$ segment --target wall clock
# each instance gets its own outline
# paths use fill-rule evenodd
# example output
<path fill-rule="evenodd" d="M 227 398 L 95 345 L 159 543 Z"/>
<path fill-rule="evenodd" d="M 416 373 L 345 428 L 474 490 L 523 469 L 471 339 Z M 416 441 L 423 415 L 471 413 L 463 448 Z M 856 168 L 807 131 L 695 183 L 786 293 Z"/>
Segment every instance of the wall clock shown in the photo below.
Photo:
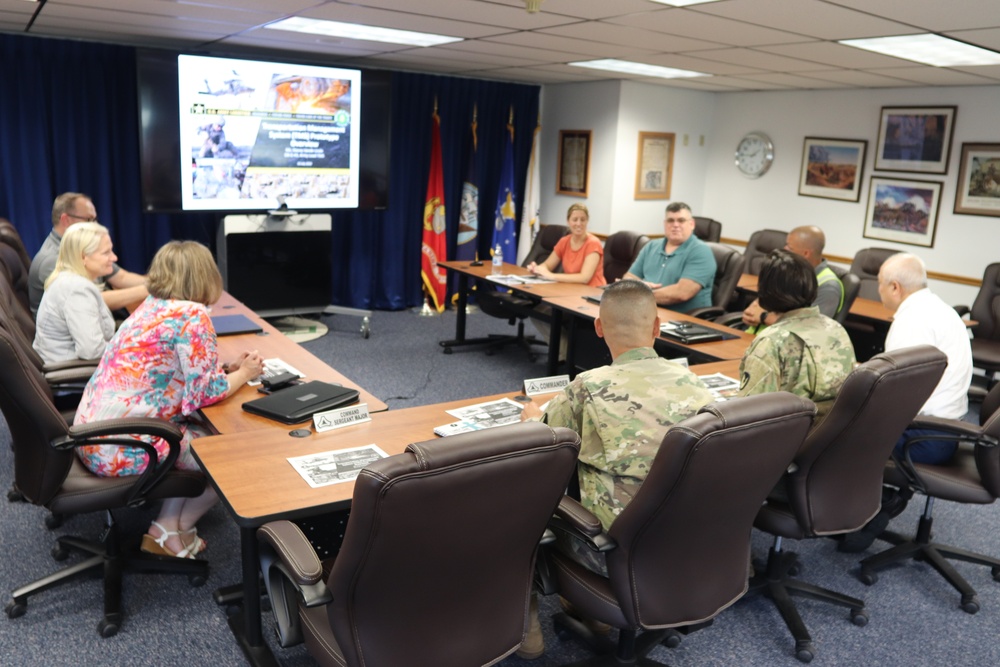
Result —
<path fill-rule="evenodd" d="M 761 132 L 750 132 L 743 137 L 738 144 L 735 154 L 735 163 L 738 169 L 746 176 L 752 178 L 758 178 L 767 172 L 774 158 L 773 144 L 768 136 Z"/>

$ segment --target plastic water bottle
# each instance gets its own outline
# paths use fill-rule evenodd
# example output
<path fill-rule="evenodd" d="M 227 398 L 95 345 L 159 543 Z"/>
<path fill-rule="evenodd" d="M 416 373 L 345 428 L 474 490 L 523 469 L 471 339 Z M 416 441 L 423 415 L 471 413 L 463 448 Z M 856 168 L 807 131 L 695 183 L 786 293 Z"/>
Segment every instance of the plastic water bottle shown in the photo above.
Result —
<path fill-rule="evenodd" d="M 497 244 L 494 251 L 492 259 L 492 275 L 502 275 L 503 271 L 503 258 L 501 245 Z"/>

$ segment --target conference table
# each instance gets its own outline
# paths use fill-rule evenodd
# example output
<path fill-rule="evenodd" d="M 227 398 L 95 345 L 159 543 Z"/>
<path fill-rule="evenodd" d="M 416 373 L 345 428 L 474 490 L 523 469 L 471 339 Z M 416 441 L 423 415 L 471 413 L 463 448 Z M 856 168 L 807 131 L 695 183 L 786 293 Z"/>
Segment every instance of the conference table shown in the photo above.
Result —
<path fill-rule="evenodd" d="M 858 296 L 854 301 L 849 311 L 849 316 L 854 319 L 862 320 L 872 324 L 886 328 L 893 318 L 893 313 L 884 306 L 880 301 L 865 298 Z M 758 275 L 742 274 L 737 284 L 737 289 L 749 293 L 756 294 L 758 290 Z"/>
<path fill-rule="evenodd" d="M 272 325 L 229 294 L 224 292 L 219 301 L 211 306 L 211 316 L 243 314 L 263 329 L 259 334 L 226 335 L 218 337 L 218 352 L 220 360 L 228 362 L 235 359 L 244 351 L 257 350 L 264 359 L 278 358 L 305 374 L 305 381 L 319 380 L 358 389 L 360 393 L 359 402 L 367 404 L 370 412 L 386 411 L 387 405 L 325 363 L 300 345 L 291 340 Z M 290 431 L 294 426 L 285 426 L 264 417 L 253 415 L 242 410 L 242 403 L 261 397 L 254 386 L 244 385 L 232 397 L 201 410 L 210 427 L 217 433 L 229 434 L 264 429 L 285 428 Z"/>
<path fill-rule="evenodd" d="M 561 335 L 563 324 L 570 339 L 567 348 L 567 362 L 572 375 L 576 370 L 576 344 L 579 332 L 592 324 L 598 313 L 599 306 L 584 299 L 601 295 L 602 289 L 580 284 L 553 282 L 541 283 L 495 283 L 511 290 L 514 294 L 551 307 L 552 321 L 548 352 L 547 374 L 552 375 L 558 373 Z M 745 332 L 663 308 L 658 308 L 661 322 L 692 322 L 718 330 L 726 336 L 727 340 L 687 345 L 663 336 L 659 338 L 657 348 L 668 347 L 672 354 L 689 357 L 693 363 L 741 358 L 753 337 Z M 466 337 L 466 309 L 472 280 L 488 280 L 493 271 L 490 263 L 475 265 L 465 260 L 441 262 L 437 264 L 458 276 L 456 314 L 456 329 L 454 339 L 438 342 L 447 352 L 454 346 L 491 343 L 489 338 L 470 339 Z M 523 267 L 504 263 L 502 275 L 531 276 L 530 272 Z"/>
<path fill-rule="evenodd" d="M 229 627 L 252 665 L 278 665 L 262 637 L 260 613 L 259 553 L 255 531 L 266 522 L 281 519 L 295 520 L 349 509 L 354 489 L 353 480 L 316 488 L 311 487 L 289 462 L 288 458 L 374 444 L 390 456 L 404 452 L 408 444 L 436 438 L 433 428 L 455 421 L 448 410 L 502 398 L 525 400 L 518 391 L 373 414 L 371 420 L 320 433 L 310 431 L 306 437 L 296 437 L 280 428 L 264 428 L 196 439 L 192 444 L 193 453 L 240 530 L 242 573 L 242 611 L 229 616 Z M 552 395 L 535 397 L 540 405 Z"/>

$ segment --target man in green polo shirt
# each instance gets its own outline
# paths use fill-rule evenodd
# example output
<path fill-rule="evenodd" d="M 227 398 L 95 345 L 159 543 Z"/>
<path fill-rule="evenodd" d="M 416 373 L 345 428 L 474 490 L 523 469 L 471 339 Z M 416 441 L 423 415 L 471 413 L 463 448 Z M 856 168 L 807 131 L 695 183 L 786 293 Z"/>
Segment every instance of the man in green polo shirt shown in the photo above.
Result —
<path fill-rule="evenodd" d="M 713 253 L 705 243 L 693 235 L 695 224 L 690 207 L 686 203 L 674 202 L 667 206 L 664 222 L 665 239 L 652 241 L 645 245 L 624 278 L 643 281 L 652 288 L 657 305 L 680 312 L 688 312 L 696 308 L 712 306 L 712 288 L 717 268 Z"/>
<path fill-rule="evenodd" d="M 825 236 L 822 230 L 815 226 L 801 226 L 789 231 L 784 249 L 804 257 L 814 268 L 818 284 L 817 296 L 811 305 L 817 306 L 822 314 L 832 318 L 844 307 L 844 288 L 840 279 L 833 271 L 823 256 L 825 244 Z M 755 332 L 756 328 L 774 323 L 775 318 L 762 309 L 756 299 L 743 311 L 743 322 Z"/>

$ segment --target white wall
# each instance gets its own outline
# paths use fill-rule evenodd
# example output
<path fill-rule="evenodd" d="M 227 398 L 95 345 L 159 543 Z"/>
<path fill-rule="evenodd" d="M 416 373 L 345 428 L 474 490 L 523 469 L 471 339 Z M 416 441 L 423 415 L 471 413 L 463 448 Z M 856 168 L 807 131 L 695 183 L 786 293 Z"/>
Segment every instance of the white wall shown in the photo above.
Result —
<path fill-rule="evenodd" d="M 723 237 L 745 240 L 757 229 L 768 228 L 787 230 L 801 224 L 816 224 L 826 231 L 828 253 L 851 258 L 861 248 L 879 246 L 914 252 L 924 258 L 931 271 L 979 279 L 987 264 L 1000 260 L 1000 218 L 953 214 L 962 142 L 1000 142 L 1000 86 L 915 88 L 741 93 L 705 93 L 632 82 L 602 82 L 545 86 L 542 117 L 542 205 L 544 222 L 560 222 L 569 204 L 581 199 L 555 195 L 556 155 L 559 129 L 593 129 L 591 186 L 588 200 L 592 231 L 608 233 L 622 229 L 662 234 L 663 201 L 636 201 L 633 197 L 638 131 L 674 132 L 677 136 L 671 199 L 688 201 L 696 214 L 710 216 L 723 222 Z M 934 248 L 926 248 L 862 237 L 881 106 L 934 106 L 953 105 L 958 107 L 947 175 L 881 173 L 877 175 L 943 182 Z M 797 195 L 803 142 L 806 136 L 868 140 L 860 201 L 856 203 Z M 756 181 L 743 177 L 734 166 L 733 153 L 740 138 L 752 129 L 766 132 L 775 144 L 775 160 L 769 172 Z M 949 303 L 971 303 L 978 289 L 948 282 L 933 281 L 932 286 Z M 706 145 L 698 146 L 702 134 Z"/>

